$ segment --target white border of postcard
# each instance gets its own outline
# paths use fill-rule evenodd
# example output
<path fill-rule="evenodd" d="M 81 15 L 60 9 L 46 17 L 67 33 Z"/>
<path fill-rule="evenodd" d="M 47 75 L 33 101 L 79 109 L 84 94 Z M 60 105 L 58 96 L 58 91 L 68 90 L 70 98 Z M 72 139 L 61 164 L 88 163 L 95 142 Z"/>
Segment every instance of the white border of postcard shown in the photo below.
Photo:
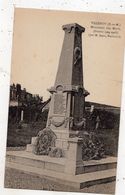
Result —
<path fill-rule="evenodd" d="M 29 0 L 31 1 L 23 0 L 0 0 L 0 41 L 0 55 L 2 60 L 0 64 L 0 89 L 1 93 L 0 100 L 0 128 L 1 132 L 0 141 L 0 153 L 1 151 L 0 160 L 0 194 L 11 194 L 15 195 L 20 194 L 26 194 L 30 193 L 30 195 L 34 194 L 36 195 L 49 193 L 50 194 L 55 194 L 55 192 L 51 192 L 30 190 L 22 190 L 6 189 L 2 186 L 4 186 L 4 176 L 5 160 L 6 140 L 7 130 L 8 108 L 9 96 L 10 74 L 11 57 L 12 41 L 13 32 L 14 10 L 15 7 L 26 8 L 44 9 L 59 10 L 80 11 L 89 12 L 112 13 L 121 14 L 125 14 L 125 0 L 67 0 Z M 124 66 L 124 74 L 122 92 L 122 105 L 121 109 L 120 132 L 119 140 L 118 161 L 118 165 L 116 183 L 116 190 L 115 195 L 125 195 L 125 130 L 124 132 L 125 126 L 125 119 L 124 121 L 125 115 L 125 64 Z M 56 192 L 58 195 L 64 192 Z M 66 194 L 71 194 L 70 192 L 66 192 Z M 80 194 L 78 193 L 72 193 L 75 194 Z M 124 57 L 125 60 L 125 54 Z"/>

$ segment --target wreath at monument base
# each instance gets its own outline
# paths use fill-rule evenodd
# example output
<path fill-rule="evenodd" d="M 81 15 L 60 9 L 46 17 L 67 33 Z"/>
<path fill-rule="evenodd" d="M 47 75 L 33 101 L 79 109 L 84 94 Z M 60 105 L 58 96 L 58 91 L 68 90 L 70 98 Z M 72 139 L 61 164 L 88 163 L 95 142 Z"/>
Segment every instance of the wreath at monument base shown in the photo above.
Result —
<path fill-rule="evenodd" d="M 33 149 L 33 152 L 38 155 L 48 155 L 50 150 L 52 149 L 50 148 L 55 146 L 55 144 L 56 136 L 54 132 L 48 127 L 40 131 L 39 132 L 36 138 Z"/>
<path fill-rule="evenodd" d="M 104 144 L 102 142 L 95 133 L 89 133 L 87 132 L 82 135 L 83 140 L 82 155 L 82 159 L 85 160 L 98 160 L 104 158 L 105 158 L 105 153 Z"/>
<path fill-rule="evenodd" d="M 61 148 L 53 147 L 55 148 L 51 148 L 51 150 L 49 152 L 49 156 L 52 157 L 60 158 L 64 156 L 63 150 Z"/>

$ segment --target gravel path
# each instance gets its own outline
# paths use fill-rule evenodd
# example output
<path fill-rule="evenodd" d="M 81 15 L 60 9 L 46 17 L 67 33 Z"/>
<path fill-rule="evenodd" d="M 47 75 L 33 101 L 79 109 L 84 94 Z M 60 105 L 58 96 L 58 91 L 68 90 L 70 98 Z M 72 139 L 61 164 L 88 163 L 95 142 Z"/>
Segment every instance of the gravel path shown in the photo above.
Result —
<path fill-rule="evenodd" d="M 23 189 L 40 190 L 46 190 L 57 191 L 78 192 L 76 189 L 68 186 L 61 185 L 43 178 L 43 179 L 36 176 L 32 176 L 29 174 L 23 173 L 22 171 L 18 171 L 13 169 L 7 168 L 5 174 L 5 188 Z M 115 182 L 112 182 L 108 183 L 91 186 L 90 187 L 79 190 L 79 192 L 91 193 L 111 194 L 114 194 L 115 186 Z"/>

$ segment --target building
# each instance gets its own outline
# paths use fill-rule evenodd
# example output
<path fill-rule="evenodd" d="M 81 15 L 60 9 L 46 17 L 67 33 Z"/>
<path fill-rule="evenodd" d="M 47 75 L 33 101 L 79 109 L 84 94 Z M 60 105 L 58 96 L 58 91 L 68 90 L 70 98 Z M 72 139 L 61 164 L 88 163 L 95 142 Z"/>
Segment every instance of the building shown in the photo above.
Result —
<path fill-rule="evenodd" d="M 39 113 L 39 106 L 40 108 L 42 104 L 43 106 L 43 98 L 36 94 L 37 95 L 30 94 L 32 93 L 27 92 L 25 88 L 22 89 L 20 84 L 12 84 L 10 87 L 10 94 L 9 111 L 9 122 L 15 123 L 21 121 L 21 120 L 24 121 L 28 122 L 34 120 L 35 120 L 35 116 L 37 119 L 37 113 Z"/>

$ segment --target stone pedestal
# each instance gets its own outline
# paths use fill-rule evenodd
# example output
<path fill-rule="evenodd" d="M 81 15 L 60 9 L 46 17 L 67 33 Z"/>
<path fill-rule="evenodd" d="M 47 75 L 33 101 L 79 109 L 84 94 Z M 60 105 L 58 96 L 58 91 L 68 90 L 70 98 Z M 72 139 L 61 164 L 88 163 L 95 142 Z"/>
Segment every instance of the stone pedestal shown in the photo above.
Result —
<path fill-rule="evenodd" d="M 76 138 L 69 138 L 68 143 L 67 159 L 65 167 L 65 173 L 69 174 L 73 174 L 74 175 L 79 173 L 80 166 L 81 167 L 83 166 L 82 155 L 82 144 L 83 140 L 80 138 L 74 137 Z"/>

